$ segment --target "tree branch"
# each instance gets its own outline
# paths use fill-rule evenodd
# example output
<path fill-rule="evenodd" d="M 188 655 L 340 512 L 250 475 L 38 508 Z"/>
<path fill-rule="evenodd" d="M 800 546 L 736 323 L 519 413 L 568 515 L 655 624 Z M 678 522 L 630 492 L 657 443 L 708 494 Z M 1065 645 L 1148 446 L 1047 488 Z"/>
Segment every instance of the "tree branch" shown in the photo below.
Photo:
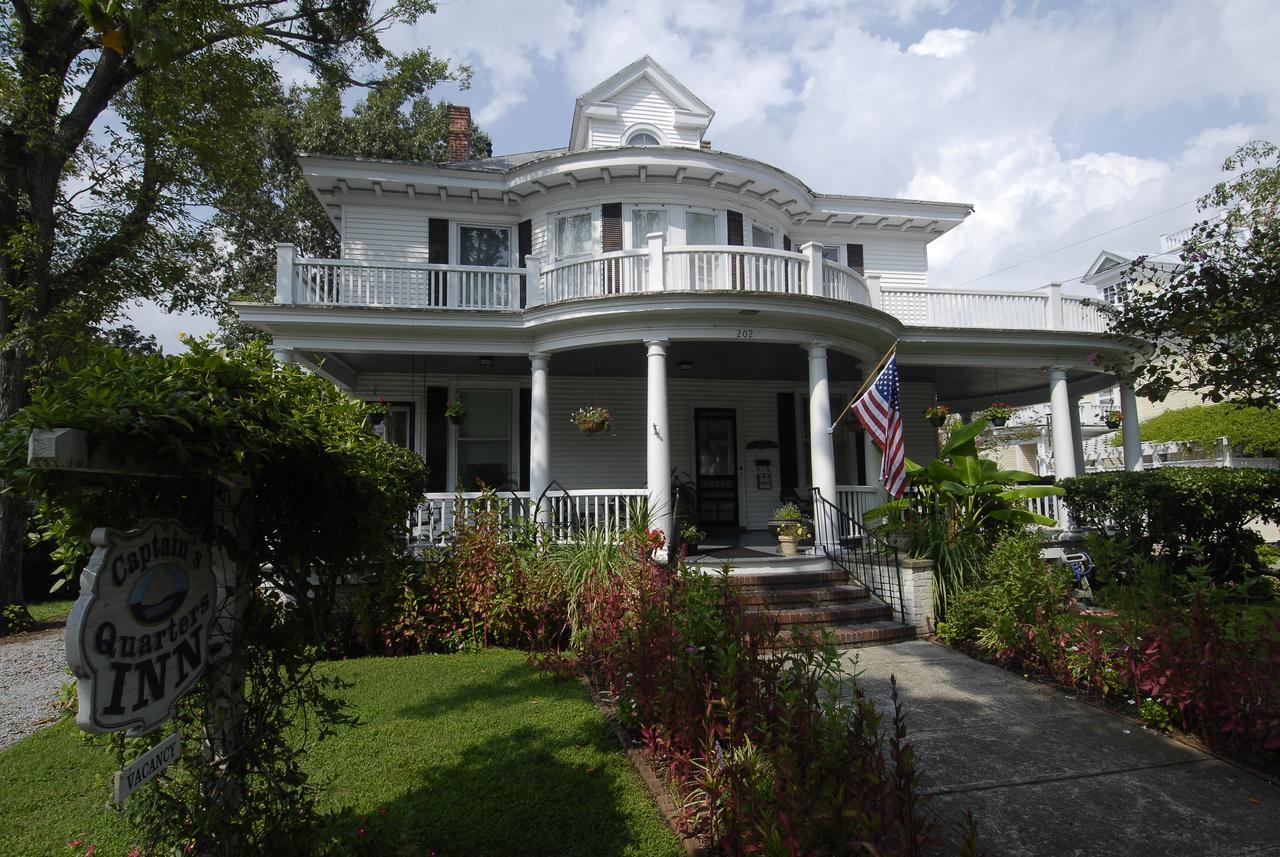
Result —
<path fill-rule="evenodd" d="M 25 0 L 10 0 L 25 35 L 30 33 L 33 25 L 33 21 L 30 8 Z"/>

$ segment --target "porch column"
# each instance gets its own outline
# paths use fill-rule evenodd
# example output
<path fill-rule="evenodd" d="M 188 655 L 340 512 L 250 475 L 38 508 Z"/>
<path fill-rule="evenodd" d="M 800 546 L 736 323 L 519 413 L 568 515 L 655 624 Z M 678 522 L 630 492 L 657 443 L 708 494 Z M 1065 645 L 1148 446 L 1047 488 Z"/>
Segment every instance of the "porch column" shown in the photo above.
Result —
<path fill-rule="evenodd" d="M 1050 368 L 1050 399 L 1052 423 L 1052 443 L 1054 458 L 1055 475 L 1058 480 L 1076 476 L 1077 468 L 1073 438 L 1070 399 L 1065 368 Z"/>
<path fill-rule="evenodd" d="M 541 496 L 550 483 L 550 441 L 548 391 L 548 357 L 545 353 L 534 352 L 529 355 L 531 363 L 531 392 L 529 466 L 530 490 L 535 500 Z M 544 504 L 537 509 L 537 520 L 541 523 L 550 523 L 550 504 Z"/>
<path fill-rule="evenodd" d="M 1143 470 L 1142 451 L 1136 394 L 1131 385 L 1122 382 L 1119 386 L 1122 415 L 1123 447 L 1124 467 L 1126 471 Z"/>
<path fill-rule="evenodd" d="M 649 507 L 654 526 L 665 534 L 667 546 L 672 543 L 674 522 L 671 498 L 671 475 L 666 360 L 667 339 L 645 340 L 647 348 L 647 469 L 647 484 Z"/>
<path fill-rule="evenodd" d="M 286 348 L 275 348 L 273 351 L 273 356 L 276 362 L 283 365 L 287 365 L 293 362 L 293 350 Z"/>
<path fill-rule="evenodd" d="M 1069 400 L 1072 440 L 1077 472 L 1079 474 L 1086 472 L 1086 464 L 1080 415 L 1080 396 L 1071 396 Z"/>
<path fill-rule="evenodd" d="M 832 421 L 829 394 L 827 355 L 827 345 L 820 343 L 814 343 L 808 346 L 810 418 L 810 448 L 812 467 L 811 484 L 818 488 L 823 498 L 834 504 L 838 503 L 835 463 L 832 436 L 829 431 Z"/>

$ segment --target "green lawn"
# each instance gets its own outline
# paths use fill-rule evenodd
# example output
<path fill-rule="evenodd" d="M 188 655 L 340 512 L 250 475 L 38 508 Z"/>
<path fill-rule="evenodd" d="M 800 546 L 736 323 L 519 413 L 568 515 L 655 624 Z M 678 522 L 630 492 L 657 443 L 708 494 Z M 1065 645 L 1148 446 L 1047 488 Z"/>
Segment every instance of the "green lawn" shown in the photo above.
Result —
<path fill-rule="evenodd" d="M 579 683 L 555 681 L 529 668 L 520 652 L 494 651 L 479 654 L 345 661 L 323 667 L 355 685 L 347 693 L 364 723 L 318 746 L 309 758 L 313 776 L 330 781 L 324 798 L 333 834 L 353 843 L 363 815 L 404 835 L 416 854 L 434 847 L 440 855 L 678 855 L 684 852 L 652 804 L 636 773 Z M 0 757 L 0 855 L 67 855 L 66 841 L 84 832 L 100 845 L 96 857 L 126 853 L 130 837 L 105 803 L 114 762 L 108 750 L 86 746 L 68 721 L 18 743 Z"/>
<path fill-rule="evenodd" d="M 46 623 L 65 620 L 68 616 L 74 604 L 74 600 L 57 600 L 31 604 L 27 605 L 33 620 L 39 623 Z"/>

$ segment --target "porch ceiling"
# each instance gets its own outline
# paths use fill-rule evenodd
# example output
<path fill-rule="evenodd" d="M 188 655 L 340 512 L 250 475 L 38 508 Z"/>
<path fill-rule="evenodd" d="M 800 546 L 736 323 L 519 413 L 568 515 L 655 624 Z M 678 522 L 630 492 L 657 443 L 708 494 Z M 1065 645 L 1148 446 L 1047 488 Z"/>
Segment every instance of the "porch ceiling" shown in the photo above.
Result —
<path fill-rule="evenodd" d="M 1049 400 L 1049 375 L 1043 368 L 1023 367 L 994 367 L 990 365 L 909 365 L 901 367 L 902 382 L 931 383 L 935 385 L 938 401 L 956 408 L 968 407 L 982 408 L 994 401 L 1003 401 L 1016 406 L 1045 403 Z M 1105 389 L 1113 385 L 1115 381 L 1102 373 L 1072 369 L 1067 371 L 1068 385 L 1073 396 Z"/>
<path fill-rule="evenodd" d="M 808 366 L 806 351 L 794 345 L 771 343 L 707 342 L 673 341 L 668 349 L 667 364 L 669 377 L 719 380 L 736 379 L 807 382 Z M 479 376 L 521 376 L 530 374 L 530 361 L 523 356 L 497 355 L 483 359 L 490 362 L 484 366 L 476 355 L 420 355 L 340 352 L 331 355 L 357 373 L 382 372 L 422 373 Z M 646 347 L 639 342 L 558 352 L 551 356 L 550 376 L 645 377 L 646 371 Z M 828 354 L 829 377 L 833 383 L 859 383 L 865 369 L 855 357 L 832 349 Z"/>

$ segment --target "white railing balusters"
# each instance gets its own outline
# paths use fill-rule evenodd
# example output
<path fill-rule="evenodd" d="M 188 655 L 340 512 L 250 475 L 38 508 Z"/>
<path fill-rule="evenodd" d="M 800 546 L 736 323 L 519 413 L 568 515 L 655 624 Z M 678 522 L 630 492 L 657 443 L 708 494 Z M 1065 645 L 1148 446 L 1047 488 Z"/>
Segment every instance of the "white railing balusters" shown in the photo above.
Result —
<path fill-rule="evenodd" d="M 861 525 L 865 511 L 884 502 L 885 496 L 882 489 L 878 486 L 844 485 L 836 487 L 837 499 L 836 504 L 842 512 Z"/>
<path fill-rule="evenodd" d="M 300 304 L 416 308 L 453 308 L 483 310 L 507 310 L 519 307 L 522 269 L 507 267 L 473 267 L 406 263 L 376 264 L 346 260 L 298 259 L 294 264 L 297 300 Z"/>
<path fill-rule="evenodd" d="M 495 504 L 509 523 L 528 523 L 534 519 L 538 498 L 526 491 L 491 494 L 476 492 L 427 494 L 410 522 L 412 539 L 421 544 L 444 544 L 451 540 L 460 520 L 474 522 L 476 513 Z M 600 528 L 613 536 L 620 536 L 631 525 L 635 507 L 648 493 L 641 489 L 578 489 L 548 492 L 541 502 L 549 511 L 551 535 L 557 540 L 571 540 L 587 528 Z"/>

